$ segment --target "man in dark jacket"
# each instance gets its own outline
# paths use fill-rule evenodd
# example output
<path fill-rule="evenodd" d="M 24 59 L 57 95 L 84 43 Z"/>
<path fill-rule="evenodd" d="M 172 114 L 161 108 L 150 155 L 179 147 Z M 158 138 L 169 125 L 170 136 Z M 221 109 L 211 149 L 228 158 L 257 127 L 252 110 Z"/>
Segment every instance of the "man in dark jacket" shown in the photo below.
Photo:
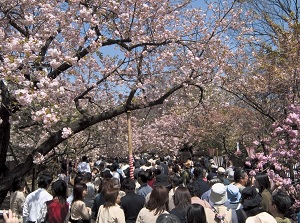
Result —
<path fill-rule="evenodd" d="M 125 219 L 126 223 L 135 223 L 140 210 L 144 207 L 145 199 L 142 195 L 138 195 L 134 192 L 135 188 L 135 181 L 128 178 L 126 178 L 123 183 L 123 187 L 126 193 L 126 195 L 121 198 L 121 201 L 120 205 L 123 210 L 125 215 Z"/>
<path fill-rule="evenodd" d="M 203 180 L 202 172 L 202 168 L 200 167 L 196 167 L 194 170 L 193 175 L 194 173 L 194 178 L 195 180 L 190 184 L 193 184 L 194 187 L 197 188 L 199 198 L 201 198 L 202 194 L 209 190 L 210 188 L 209 183 Z"/>

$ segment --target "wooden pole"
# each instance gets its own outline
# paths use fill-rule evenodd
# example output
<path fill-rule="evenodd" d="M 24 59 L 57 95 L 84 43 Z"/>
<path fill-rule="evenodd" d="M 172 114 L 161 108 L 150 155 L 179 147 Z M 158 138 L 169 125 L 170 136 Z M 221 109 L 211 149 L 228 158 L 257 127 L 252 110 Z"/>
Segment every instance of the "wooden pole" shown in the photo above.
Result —
<path fill-rule="evenodd" d="M 132 139 L 132 135 L 131 118 L 131 111 L 127 111 L 127 116 L 128 132 L 128 146 L 129 158 L 130 174 L 130 179 L 134 179 L 134 175 L 133 160 L 133 156 Z"/>

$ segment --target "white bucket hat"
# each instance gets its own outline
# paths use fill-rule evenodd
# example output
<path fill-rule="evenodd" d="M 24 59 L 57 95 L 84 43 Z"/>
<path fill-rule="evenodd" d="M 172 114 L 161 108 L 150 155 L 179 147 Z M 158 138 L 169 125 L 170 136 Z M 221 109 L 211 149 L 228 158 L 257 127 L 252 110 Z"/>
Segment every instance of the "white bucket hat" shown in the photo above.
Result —
<path fill-rule="evenodd" d="M 227 196 L 227 192 L 226 187 L 223 183 L 215 183 L 211 188 L 211 192 L 209 200 L 214 204 L 223 204 L 228 200 Z"/>

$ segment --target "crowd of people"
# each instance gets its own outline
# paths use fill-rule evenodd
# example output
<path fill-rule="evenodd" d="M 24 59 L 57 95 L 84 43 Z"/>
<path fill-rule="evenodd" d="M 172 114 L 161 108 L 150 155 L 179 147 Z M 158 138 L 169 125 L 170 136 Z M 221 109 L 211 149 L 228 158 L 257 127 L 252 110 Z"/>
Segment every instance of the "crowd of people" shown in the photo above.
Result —
<path fill-rule="evenodd" d="M 292 223 L 292 200 L 287 191 L 281 188 L 276 189 L 266 173 L 257 173 L 255 177 L 249 176 L 248 171 L 240 167 L 234 167 L 231 161 L 222 166 L 216 166 L 213 159 L 209 159 L 209 167 L 204 159 L 190 160 L 184 163 L 174 159 L 163 157 L 135 159 L 133 172 L 128 163 L 123 163 L 113 160 L 100 159 L 95 162 L 89 162 L 88 157 L 83 156 L 80 163 L 71 169 L 67 169 L 67 165 L 62 165 L 62 171 L 56 176 L 46 172 L 42 173 L 38 179 L 38 189 L 26 195 L 24 179 L 15 179 L 10 197 L 10 209 L 8 213 L 3 212 L 4 220 L 8 223 L 22 222 L 27 223 L 126 223 L 232 223 L 253 223 L 257 222 L 280 223 Z"/>

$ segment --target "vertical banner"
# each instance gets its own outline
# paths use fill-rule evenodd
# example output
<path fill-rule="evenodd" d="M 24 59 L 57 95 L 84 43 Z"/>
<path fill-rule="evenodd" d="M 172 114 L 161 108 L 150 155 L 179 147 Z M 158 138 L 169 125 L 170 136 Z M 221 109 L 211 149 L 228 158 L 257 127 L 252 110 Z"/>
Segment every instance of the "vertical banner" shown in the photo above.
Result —
<path fill-rule="evenodd" d="M 130 179 L 134 179 L 134 175 L 133 160 L 132 143 L 132 135 L 131 118 L 131 111 L 127 111 L 127 117 L 128 133 L 128 146 L 129 158 L 130 174 Z"/>

